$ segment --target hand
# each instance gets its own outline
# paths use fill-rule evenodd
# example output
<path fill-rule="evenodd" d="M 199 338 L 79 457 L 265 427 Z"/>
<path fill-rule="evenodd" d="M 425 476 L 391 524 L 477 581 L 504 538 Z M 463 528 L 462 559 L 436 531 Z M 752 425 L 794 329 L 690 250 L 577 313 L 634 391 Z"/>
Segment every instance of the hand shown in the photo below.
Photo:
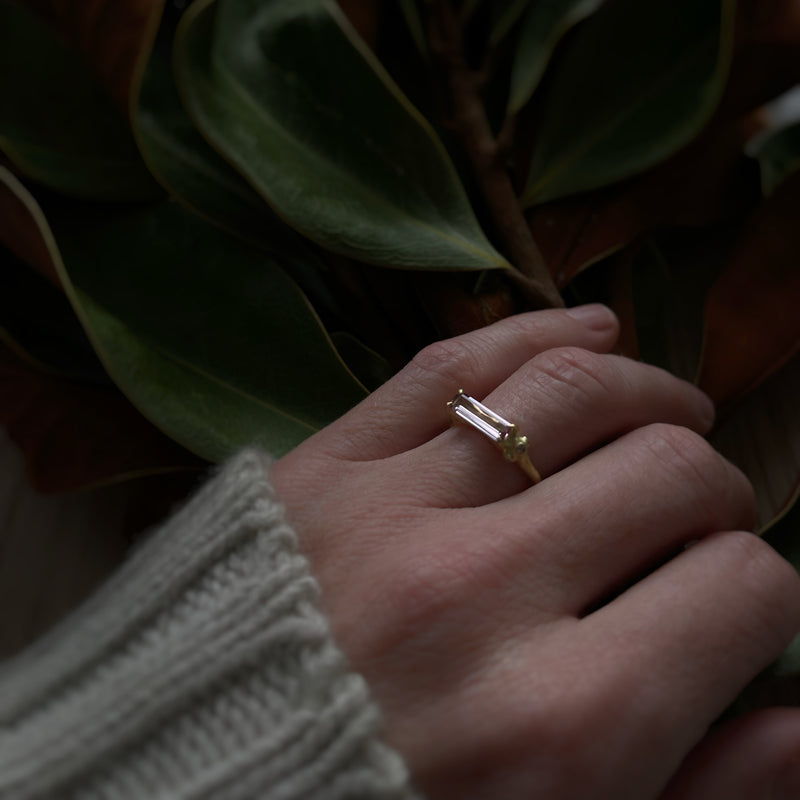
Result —
<path fill-rule="evenodd" d="M 617 322 L 606 308 L 528 313 L 426 348 L 405 369 L 349 413 L 276 464 L 274 481 L 323 588 L 323 602 L 340 644 L 370 685 L 385 714 L 387 738 L 404 756 L 421 788 L 432 798 L 587 798 L 696 800 L 720 797 L 753 800 L 763 792 L 800 749 L 800 722 L 794 712 L 771 712 L 740 721 L 734 732 L 707 741 L 680 767 L 711 724 L 749 680 L 779 654 L 800 626 L 800 581 L 791 566 L 748 530 L 753 523 L 752 489 L 746 479 L 701 438 L 713 422 L 712 404 L 698 389 L 654 367 L 609 354 L 617 336 Z M 531 458 L 545 479 L 536 486 L 475 430 L 449 426 L 445 404 L 460 387 L 515 423 L 529 438 Z"/>

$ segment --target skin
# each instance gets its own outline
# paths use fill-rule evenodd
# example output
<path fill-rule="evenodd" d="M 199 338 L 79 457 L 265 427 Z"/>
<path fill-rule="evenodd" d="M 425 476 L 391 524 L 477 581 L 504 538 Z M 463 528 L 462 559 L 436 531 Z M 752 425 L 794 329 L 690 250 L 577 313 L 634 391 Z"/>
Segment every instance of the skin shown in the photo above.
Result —
<path fill-rule="evenodd" d="M 615 317 L 602 306 L 528 313 L 426 348 L 405 369 L 345 416 L 275 464 L 273 478 L 322 587 L 323 603 L 338 639 L 356 669 L 366 677 L 385 716 L 386 738 L 406 759 L 417 784 L 431 798 L 672 800 L 799 798 L 800 711 L 763 711 L 717 729 L 711 725 L 745 685 L 780 653 L 800 627 L 800 580 L 792 567 L 753 533 L 753 492 L 746 478 L 702 439 L 714 420 L 711 403 L 698 389 L 656 368 L 610 354 L 619 331 Z M 536 487 L 475 430 L 450 426 L 444 405 L 460 387 L 518 425 L 531 442 L 532 459 L 544 478 Z"/>

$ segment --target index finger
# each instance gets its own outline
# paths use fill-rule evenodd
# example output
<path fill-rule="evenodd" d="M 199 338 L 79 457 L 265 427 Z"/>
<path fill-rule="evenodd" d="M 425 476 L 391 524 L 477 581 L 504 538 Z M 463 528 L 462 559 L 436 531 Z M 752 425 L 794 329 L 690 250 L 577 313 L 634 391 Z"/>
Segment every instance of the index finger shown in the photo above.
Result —
<path fill-rule="evenodd" d="M 347 460 L 364 461 L 389 457 L 413 448 L 431 439 L 449 425 L 444 405 L 460 388 L 477 397 L 484 397 L 520 367 L 537 354 L 558 346 L 575 346 L 600 353 L 609 352 L 618 336 L 618 322 L 612 311 L 599 303 L 570 309 L 556 309 L 524 313 L 502 320 L 487 327 L 429 345 L 396 375 L 320 435 L 315 444 L 333 455 Z"/>

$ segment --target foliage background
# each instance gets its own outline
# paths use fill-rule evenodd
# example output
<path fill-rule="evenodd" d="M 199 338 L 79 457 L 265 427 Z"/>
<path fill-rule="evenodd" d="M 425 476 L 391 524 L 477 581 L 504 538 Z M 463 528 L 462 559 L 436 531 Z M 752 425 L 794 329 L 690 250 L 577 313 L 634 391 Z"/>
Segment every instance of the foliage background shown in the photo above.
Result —
<path fill-rule="evenodd" d="M 698 382 L 716 401 L 719 417 L 711 441 L 748 474 L 757 489 L 760 531 L 800 564 L 797 498 L 800 488 L 800 269 L 800 129 L 796 102 L 784 98 L 800 76 L 800 8 L 790 0 L 370 0 L 334 3 L 327 0 L 37 0 L 0 2 L 0 419 L 26 455 L 30 481 L 44 491 L 63 491 L 141 476 L 182 472 L 221 459 L 244 443 L 259 442 L 278 456 L 332 420 L 403 365 L 424 344 L 526 309 L 599 300 L 614 306 L 624 325 L 620 350 Z M 794 650 L 766 678 L 769 694 L 793 692 Z"/>

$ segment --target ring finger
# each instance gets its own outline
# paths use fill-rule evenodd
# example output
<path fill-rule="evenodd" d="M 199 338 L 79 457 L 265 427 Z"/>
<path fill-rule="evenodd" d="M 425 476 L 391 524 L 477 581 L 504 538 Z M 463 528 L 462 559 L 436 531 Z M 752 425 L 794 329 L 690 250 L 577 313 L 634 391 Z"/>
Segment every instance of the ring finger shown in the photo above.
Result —
<path fill-rule="evenodd" d="M 709 399 L 695 387 L 658 368 L 613 355 L 600 355 L 573 346 L 548 350 L 532 358 L 487 397 L 485 403 L 491 409 L 514 422 L 528 438 L 531 461 L 545 478 L 605 443 L 639 427 L 658 422 L 680 425 L 705 434 L 713 422 L 713 407 Z M 403 456 L 404 464 L 398 469 L 413 469 L 427 488 L 425 496 L 429 504 L 445 506 L 480 506 L 517 493 L 531 484 L 529 478 L 513 464 L 505 464 L 489 439 L 474 431 L 457 426 L 441 433 L 438 437 Z"/>

